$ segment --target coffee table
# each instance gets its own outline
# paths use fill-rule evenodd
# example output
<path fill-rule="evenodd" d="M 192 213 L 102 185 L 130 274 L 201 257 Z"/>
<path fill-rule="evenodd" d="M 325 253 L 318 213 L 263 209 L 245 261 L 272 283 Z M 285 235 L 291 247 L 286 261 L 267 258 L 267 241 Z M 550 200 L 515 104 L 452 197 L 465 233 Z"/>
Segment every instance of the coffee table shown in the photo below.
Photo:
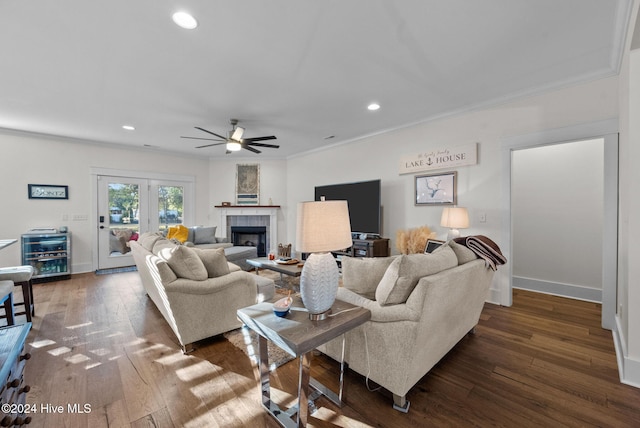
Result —
<path fill-rule="evenodd" d="M 286 427 L 295 427 L 306 426 L 309 410 L 309 401 L 313 406 L 313 401 L 321 395 L 325 396 L 341 408 L 343 401 L 344 360 L 344 333 L 366 322 L 371 316 L 370 310 L 337 300 L 331 308 L 331 314 L 327 319 L 320 321 L 311 320 L 299 297 L 295 297 L 290 312 L 283 318 L 277 317 L 273 311 L 273 300 L 237 310 L 238 319 L 258 334 L 259 379 L 261 386 L 262 404 L 266 411 L 282 425 Z M 289 409 L 282 409 L 270 398 L 270 378 L 267 347 L 267 339 L 299 360 L 298 400 L 296 405 Z M 312 352 L 315 348 L 342 335 L 343 343 L 339 384 L 339 390 L 337 394 L 310 376 L 310 368 Z M 316 391 L 309 396 L 309 386 Z"/>
<path fill-rule="evenodd" d="M 280 273 L 280 285 L 284 285 L 283 279 L 283 275 L 287 275 L 295 277 L 300 277 L 303 268 L 298 266 L 299 263 L 289 265 L 276 263 L 274 260 L 270 260 L 266 257 L 262 257 L 258 258 L 252 259 L 247 259 L 246 262 L 250 265 L 256 267 L 256 273 L 257 275 L 260 268 L 274 271 Z"/>

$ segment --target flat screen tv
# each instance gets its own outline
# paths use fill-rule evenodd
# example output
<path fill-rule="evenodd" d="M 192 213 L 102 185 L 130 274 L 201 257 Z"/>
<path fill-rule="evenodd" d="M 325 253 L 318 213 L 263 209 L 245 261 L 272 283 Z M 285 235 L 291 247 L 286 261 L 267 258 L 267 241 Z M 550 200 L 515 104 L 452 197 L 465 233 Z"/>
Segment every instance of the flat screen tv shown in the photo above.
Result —
<path fill-rule="evenodd" d="M 315 200 L 320 202 L 322 195 L 327 200 L 346 200 L 348 204 L 352 233 L 381 234 L 381 180 L 373 180 L 361 182 L 349 183 L 320 186 L 315 186 Z"/>

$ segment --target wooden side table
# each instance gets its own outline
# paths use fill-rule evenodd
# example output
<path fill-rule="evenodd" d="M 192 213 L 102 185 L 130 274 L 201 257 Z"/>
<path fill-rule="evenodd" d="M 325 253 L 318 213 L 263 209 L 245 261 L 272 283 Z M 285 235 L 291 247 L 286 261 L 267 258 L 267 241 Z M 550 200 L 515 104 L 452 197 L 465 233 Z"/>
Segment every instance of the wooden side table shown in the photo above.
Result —
<path fill-rule="evenodd" d="M 262 404 L 268 413 L 286 427 L 297 427 L 306 426 L 309 412 L 308 402 L 314 400 L 322 394 L 339 406 L 343 406 L 342 399 L 344 372 L 344 335 L 343 339 L 343 352 L 340 373 L 340 385 L 338 395 L 310 376 L 311 352 L 317 347 L 366 322 L 372 316 L 369 310 L 337 300 L 332 307 L 331 314 L 327 319 L 320 321 L 311 321 L 300 298 L 296 297 L 289 313 L 283 318 L 277 317 L 273 312 L 272 302 L 264 302 L 237 310 L 238 318 L 258 334 L 259 372 L 261 388 Z M 267 346 L 267 339 L 299 359 L 298 404 L 289 409 L 282 409 L 271 400 Z M 313 395 L 308 394 L 311 386 L 315 391 Z"/>

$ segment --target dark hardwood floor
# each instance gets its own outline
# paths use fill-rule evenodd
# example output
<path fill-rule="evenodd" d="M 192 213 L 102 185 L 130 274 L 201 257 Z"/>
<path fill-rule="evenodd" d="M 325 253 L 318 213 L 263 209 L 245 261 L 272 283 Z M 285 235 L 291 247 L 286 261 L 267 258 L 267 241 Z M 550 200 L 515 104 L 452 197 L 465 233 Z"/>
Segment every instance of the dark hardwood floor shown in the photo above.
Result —
<path fill-rule="evenodd" d="M 181 353 L 176 339 L 151 301 L 146 297 L 136 272 L 97 276 L 93 274 L 74 275 L 70 280 L 35 285 L 36 318 L 26 346 L 32 356 L 25 369 L 26 383 L 32 386 L 26 401 L 34 406 L 31 427 L 278 427 L 261 409 L 257 379 L 249 358 L 220 335 L 199 343 L 196 352 L 186 356 Z M 486 304 L 475 335 L 467 336 L 407 394 L 412 406 L 406 415 L 391 409 L 391 395 L 384 390 L 369 391 L 362 377 L 350 371 L 346 377 L 347 406 L 340 409 L 321 397 L 317 402 L 318 411 L 309 419 L 313 427 L 483 427 L 487 426 L 522 427 L 640 427 L 640 390 L 620 384 L 611 333 L 600 328 L 600 305 L 516 290 L 511 308 Z M 272 385 L 277 391 L 276 399 L 293 402 L 297 379 L 296 361 L 285 364 L 272 373 Z M 312 363 L 312 375 L 333 388 L 338 384 L 338 363 L 318 354 Z"/>

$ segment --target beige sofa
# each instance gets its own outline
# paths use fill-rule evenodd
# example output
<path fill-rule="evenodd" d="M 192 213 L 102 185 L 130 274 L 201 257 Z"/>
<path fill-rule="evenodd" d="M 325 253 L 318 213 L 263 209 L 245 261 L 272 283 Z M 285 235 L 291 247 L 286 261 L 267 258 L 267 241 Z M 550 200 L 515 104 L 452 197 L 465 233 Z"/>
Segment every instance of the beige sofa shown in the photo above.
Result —
<path fill-rule="evenodd" d="M 337 299 L 367 308 L 372 312 L 371 320 L 346 334 L 345 360 L 351 369 L 382 386 L 392 393 L 394 398 L 394 408 L 406 412 L 410 406 L 405 394 L 476 325 L 488 295 L 494 272 L 469 249 L 454 242 L 449 242 L 430 254 L 416 254 L 382 258 L 358 259 L 345 257 L 342 262 L 343 286 L 338 291 Z M 320 347 L 319 350 L 339 361 L 342 350 L 342 339 L 337 339 Z"/>
<path fill-rule="evenodd" d="M 184 353 L 191 351 L 193 342 L 235 329 L 242 325 L 236 314 L 237 309 L 274 297 L 275 287 L 272 280 L 243 271 L 236 265 L 228 262 L 222 249 L 213 249 L 203 250 L 176 244 L 158 234 L 147 233 L 141 235 L 138 240 L 130 242 L 132 253 L 145 290 L 174 332 Z"/>

